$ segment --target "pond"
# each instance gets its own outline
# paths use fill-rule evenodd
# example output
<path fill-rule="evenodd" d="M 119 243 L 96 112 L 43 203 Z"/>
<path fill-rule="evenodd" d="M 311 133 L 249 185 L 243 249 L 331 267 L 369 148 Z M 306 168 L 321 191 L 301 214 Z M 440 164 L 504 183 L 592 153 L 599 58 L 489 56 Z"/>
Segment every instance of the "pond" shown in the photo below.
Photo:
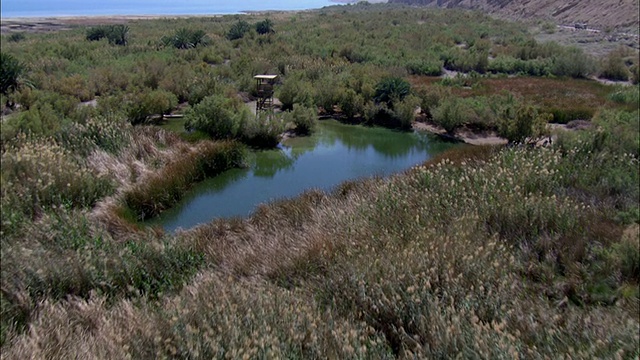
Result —
<path fill-rule="evenodd" d="M 149 225 L 159 225 L 170 232 L 180 228 L 186 229 L 221 217 L 248 216 L 258 204 L 285 197 L 292 197 L 312 188 L 328 190 L 345 181 L 375 176 L 385 176 L 411 168 L 456 145 L 445 142 L 430 134 L 415 132 L 401 132 L 382 128 L 343 124 L 334 120 L 320 120 L 313 136 L 291 138 L 284 141 L 277 149 L 252 152 L 248 160 L 249 166 L 243 169 L 232 169 L 198 184 L 174 207 L 148 222 Z"/>

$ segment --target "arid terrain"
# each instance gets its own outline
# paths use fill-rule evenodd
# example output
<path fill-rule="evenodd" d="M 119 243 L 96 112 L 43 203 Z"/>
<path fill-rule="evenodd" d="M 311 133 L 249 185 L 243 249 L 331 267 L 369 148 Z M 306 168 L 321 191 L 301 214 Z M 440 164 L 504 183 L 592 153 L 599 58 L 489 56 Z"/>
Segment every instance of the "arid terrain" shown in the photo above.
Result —
<path fill-rule="evenodd" d="M 492 14 L 503 16 L 513 20 L 533 19 L 542 20 L 549 20 L 563 25 L 585 24 L 590 28 L 606 31 L 626 32 L 638 34 L 639 19 L 638 14 L 639 0 L 612 0 L 608 1 L 590 0 L 573 0 L 569 1 L 547 0 L 415 0 L 389 0 L 389 3 L 400 3 L 416 5 L 436 6 L 450 8 L 458 7 L 482 10 Z"/>

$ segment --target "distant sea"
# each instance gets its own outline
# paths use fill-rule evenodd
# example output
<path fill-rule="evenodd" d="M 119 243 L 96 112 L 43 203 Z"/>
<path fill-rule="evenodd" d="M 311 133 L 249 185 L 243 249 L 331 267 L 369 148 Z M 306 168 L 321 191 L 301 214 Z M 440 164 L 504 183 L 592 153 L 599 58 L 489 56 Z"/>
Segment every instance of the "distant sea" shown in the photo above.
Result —
<path fill-rule="evenodd" d="M 82 0 L 0 0 L 1 18 L 30 17 L 92 16 L 125 15 L 192 15 L 235 14 L 248 11 L 283 10 L 302 10 L 319 8 L 337 4 L 337 2 L 329 0 L 282 0 L 276 1 L 254 0 L 108 0 L 97 1 Z"/>

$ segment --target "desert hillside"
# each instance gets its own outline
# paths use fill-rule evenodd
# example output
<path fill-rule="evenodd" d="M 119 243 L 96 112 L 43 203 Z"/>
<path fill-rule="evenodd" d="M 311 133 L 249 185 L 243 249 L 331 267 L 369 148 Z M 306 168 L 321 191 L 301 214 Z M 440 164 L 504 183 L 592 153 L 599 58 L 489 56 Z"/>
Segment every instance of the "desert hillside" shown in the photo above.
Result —
<path fill-rule="evenodd" d="M 605 30 L 612 29 L 637 34 L 639 25 L 639 0 L 611 0 L 607 1 L 595 0 L 572 0 L 568 1 L 550 0 L 389 0 L 389 3 L 401 3 L 415 5 L 435 6 L 451 8 L 458 7 L 478 9 L 515 19 L 533 18 L 553 20 L 560 24 L 587 23 L 589 27 Z"/>

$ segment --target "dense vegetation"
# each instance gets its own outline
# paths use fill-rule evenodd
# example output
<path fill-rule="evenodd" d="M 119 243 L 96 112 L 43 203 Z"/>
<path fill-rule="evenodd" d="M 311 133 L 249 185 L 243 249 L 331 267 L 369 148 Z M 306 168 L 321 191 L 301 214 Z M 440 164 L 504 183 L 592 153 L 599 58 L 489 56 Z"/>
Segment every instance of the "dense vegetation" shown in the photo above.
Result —
<path fill-rule="evenodd" d="M 520 25 L 486 18 L 476 13 L 362 4 L 307 12 L 253 16 L 131 21 L 123 27 L 75 28 L 65 32 L 2 37 L 2 121 L 0 342 L 3 358 L 276 358 L 450 358 L 549 358 L 567 355 L 579 358 L 639 357 L 640 201 L 638 86 L 606 86 L 583 78 L 596 74 L 622 79 L 637 62 L 637 54 L 619 50 L 605 59 L 592 59 L 577 48 L 535 42 Z M 134 223 L 172 206 L 195 181 L 243 163 L 244 145 L 272 146 L 287 126 L 303 134 L 313 131 L 318 112 L 347 121 L 409 128 L 416 119 L 440 126 L 450 133 L 465 127 L 495 130 L 512 141 L 511 147 L 464 147 L 400 175 L 341 184 L 332 194 L 310 191 L 298 197 L 260 206 L 249 219 L 221 219 L 188 231 L 170 234 Z M 283 115 L 253 116 L 243 102 L 256 95 L 254 74 L 280 74 L 276 95 L 282 103 Z M 572 120 L 589 120 L 587 130 L 563 133 L 548 148 L 517 145 L 547 131 L 548 120 L 572 124 Z M 166 131 L 154 125 L 168 122 L 164 114 L 181 111 L 190 133 Z M 126 41 L 109 41 L 110 31 L 119 31 Z M 457 77 L 437 78 L 444 70 L 462 72 Z"/>

